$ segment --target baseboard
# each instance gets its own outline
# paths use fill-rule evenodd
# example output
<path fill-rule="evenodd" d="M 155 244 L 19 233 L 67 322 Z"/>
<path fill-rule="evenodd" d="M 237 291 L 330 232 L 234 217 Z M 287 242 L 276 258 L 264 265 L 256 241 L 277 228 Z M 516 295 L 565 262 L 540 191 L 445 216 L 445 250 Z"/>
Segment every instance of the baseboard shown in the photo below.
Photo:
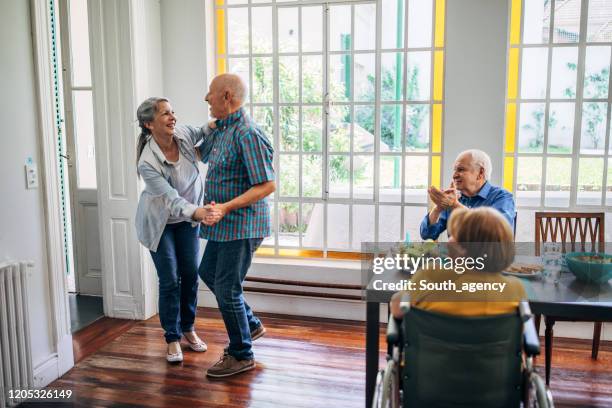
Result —
<path fill-rule="evenodd" d="M 41 363 L 37 365 L 34 369 L 33 375 L 34 385 L 35 388 L 41 388 L 46 386 L 55 380 L 60 377 L 58 365 L 59 361 L 58 354 L 56 353 L 52 353 Z"/>

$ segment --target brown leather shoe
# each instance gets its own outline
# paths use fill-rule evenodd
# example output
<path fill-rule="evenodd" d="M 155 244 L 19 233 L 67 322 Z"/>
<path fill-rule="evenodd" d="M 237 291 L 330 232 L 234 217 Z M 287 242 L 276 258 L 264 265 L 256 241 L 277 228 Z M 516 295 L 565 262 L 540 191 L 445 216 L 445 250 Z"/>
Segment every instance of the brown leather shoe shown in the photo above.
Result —
<path fill-rule="evenodd" d="M 219 361 L 207 370 L 206 374 L 208 377 L 219 378 L 231 376 L 243 372 L 254 369 L 256 365 L 254 359 L 238 360 L 233 356 L 224 353 Z"/>

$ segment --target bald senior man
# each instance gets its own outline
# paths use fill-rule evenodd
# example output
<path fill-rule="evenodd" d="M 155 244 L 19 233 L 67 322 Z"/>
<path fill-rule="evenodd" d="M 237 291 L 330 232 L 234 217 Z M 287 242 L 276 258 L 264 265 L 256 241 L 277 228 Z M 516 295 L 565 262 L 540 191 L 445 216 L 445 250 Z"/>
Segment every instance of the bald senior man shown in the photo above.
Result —
<path fill-rule="evenodd" d="M 516 210 L 513 195 L 503 188 L 492 185 L 489 181 L 492 171 L 491 159 L 485 152 L 477 149 L 471 149 L 463 152 L 458 155 L 454 165 L 453 180 L 450 188 L 442 191 L 432 185 L 428 190 L 429 196 L 435 206 L 423 219 L 420 226 L 421 239 L 437 239 L 442 232 L 446 230 L 447 222 L 453 209 L 460 208 L 472 208 L 485 206 L 494 208 L 499 211 L 513 228 Z"/>
<path fill-rule="evenodd" d="M 205 183 L 204 207 L 207 211 L 201 230 L 201 237 L 208 240 L 199 269 L 199 275 L 215 296 L 224 321 L 229 338 L 229 345 L 218 362 L 207 370 L 207 377 L 226 377 L 253 369 L 255 365 L 251 342 L 265 333 L 265 328 L 244 299 L 242 285 L 252 261 L 253 254 L 265 238 L 271 234 L 271 225 L 269 207 L 266 197 L 275 191 L 275 176 L 273 168 L 273 148 L 268 138 L 248 115 L 242 107 L 247 95 L 247 87 L 239 76 L 232 74 L 223 74 L 214 78 L 205 99 L 209 103 L 210 115 L 217 120 L 210 123 L 206 138 L 199 148 L 202 160 L 208 167 Z"/>

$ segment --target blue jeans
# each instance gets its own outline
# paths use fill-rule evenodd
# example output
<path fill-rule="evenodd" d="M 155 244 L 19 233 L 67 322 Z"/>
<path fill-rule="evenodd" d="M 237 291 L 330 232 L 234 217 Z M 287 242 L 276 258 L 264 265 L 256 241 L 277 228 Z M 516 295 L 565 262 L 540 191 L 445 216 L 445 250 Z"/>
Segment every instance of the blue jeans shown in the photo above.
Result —
<path fill-rule="evenodd" d="M 238 360 L 253 359 L 252 344 L 250 332 L 258 328 L 262 324 L 253 314 L 252 310 L 244 300 L 242 284 L 250 267 L 253 254 L 263 240 L 262 238 L 253 238 L 225 242 L 209 241 L 207 243 L 199 270 L 199 275 L 215 296 L 227 330 L 230 342 L 229 347 L 229 354 Z"/>
<path fill-rule="evenodd" d="M 199 225 L 193 228 L 189 222 L 182 222 L 174 224 L 167 224 L 163 232 L 156 252 L 150 252 L 157 271 L 159 282 L 159 314 L 161 325 L 165 332 L 165 339 L 167 343 L 180 340 L 183 332 L 193 331 L 197 302 L 198 280 L 197 276 L 199 255 Z"/>

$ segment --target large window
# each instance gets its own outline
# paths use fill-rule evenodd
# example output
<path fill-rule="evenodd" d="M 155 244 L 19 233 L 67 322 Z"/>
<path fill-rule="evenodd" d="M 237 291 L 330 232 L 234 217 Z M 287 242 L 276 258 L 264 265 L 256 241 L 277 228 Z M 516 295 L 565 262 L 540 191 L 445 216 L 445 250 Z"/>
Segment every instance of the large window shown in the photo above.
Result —
<path fill-rule="evenodd" d="M 318 3 L 294 1 L 274 2 L 263 0 L 217 0 L 215 8 L 216 73 L 233 72 L 242 76 L 252 90 L 246 108 L 273 141 L 278 187 L 271 202 L 275 234 L 264 242 L 270 253 L 309 254 L 313 252 L 326 255 L 331 251 L 358 252 L 363 241 L 398 241 L 409 235 L 418 238 L 418 224 L 427 211 L 427 188 L 429 184 L 440 185 L 443 97 L 444 39 L 445 0 L 390 0 Z"/>
<path fill-rule="evenodd" d="M 519 209 L 519 217 L 534 217 L 528 212 L 542 208 L 567 210 L 579 207 L 593 209 L 612 206 L 612 170 L 609 138 L 610 106 L 609 84 L 612 40 L 612 1 L 603 0 L 511 0 L 510 41 L 508 67 L 504 184 L 507 189 L 514 191 Z M 533 239 L 533 232 L 526 232 L 524 239 Z"/>

